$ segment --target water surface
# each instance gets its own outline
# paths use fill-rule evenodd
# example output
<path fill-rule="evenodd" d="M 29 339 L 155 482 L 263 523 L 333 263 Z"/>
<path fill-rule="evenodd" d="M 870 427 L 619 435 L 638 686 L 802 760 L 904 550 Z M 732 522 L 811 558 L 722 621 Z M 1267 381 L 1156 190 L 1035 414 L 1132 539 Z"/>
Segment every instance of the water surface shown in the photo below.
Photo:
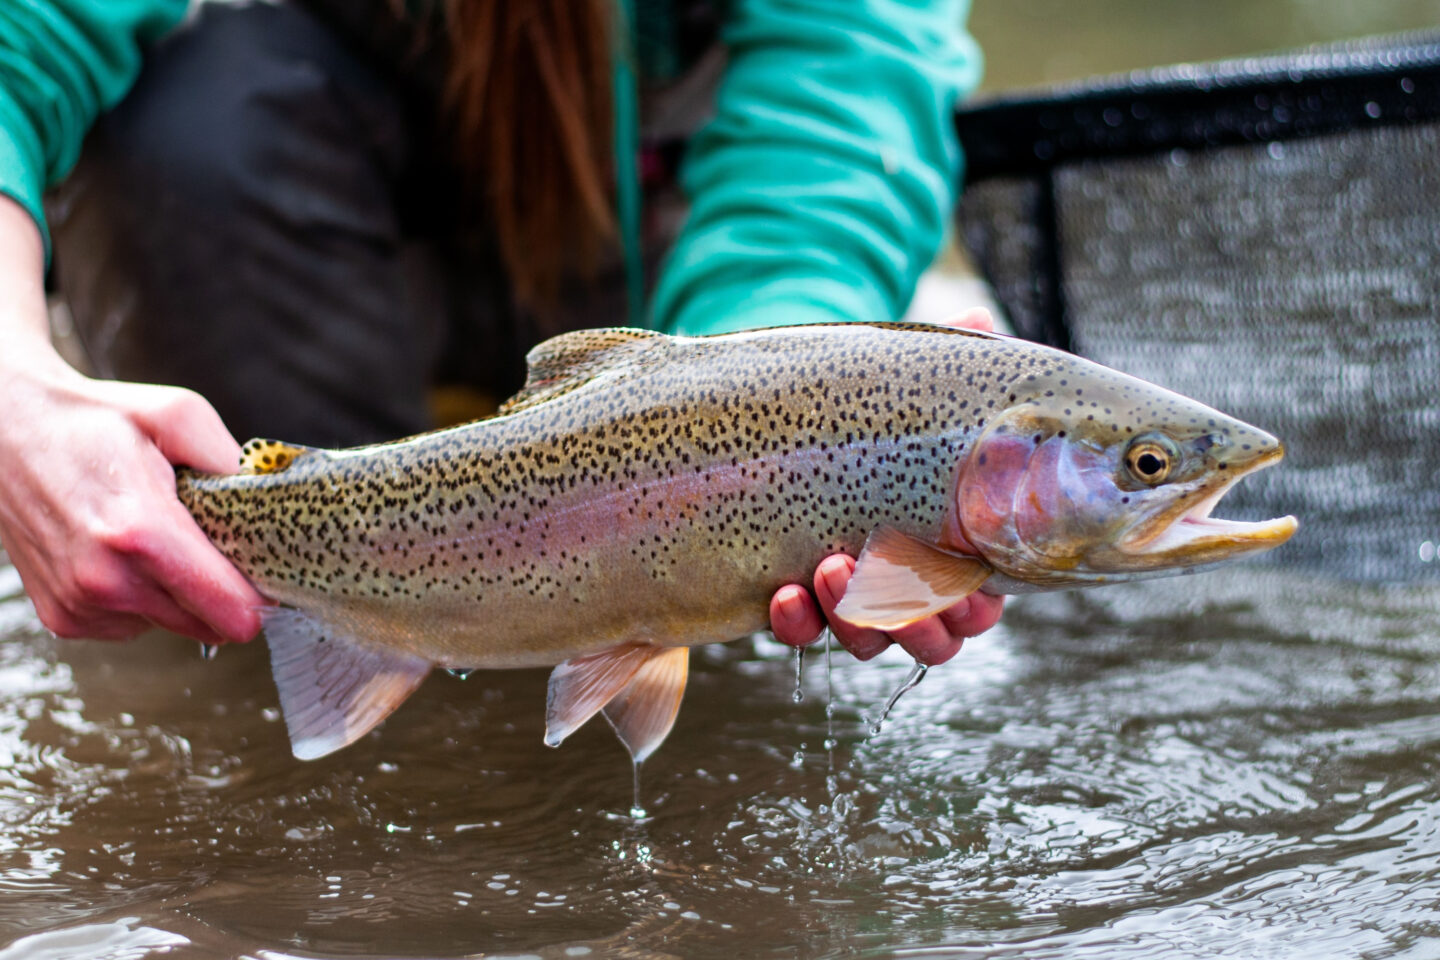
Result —
<path fill-rule="evenodd" d="M 708 649 L 699 655 L 675 733 L 643 771 L 644 821 L 631 820 L 631 766 L 604 724 L 593 724 L 557 751 L 541 746 L 545 672 L 479 673 L 462 682 L 439 674 L 379 730 L 340 754 L 306 765 L 290 758 L 262 647 L 229 648 L 206 664 L 190 642 L 158 636 L 127 645 L 53 641 L 39 627 L 8 566 L 0 578 L 0 945 L 0 958 L 180 955 L 278 957 L 635 956 L 1180 957 L 1433 956 L 1440 951 L 1440 593 L 1325 586 L 1300 577 L 1239 571 L 1075 594 L 1022 598 L 998 627 L 906 696 L 878 736 L 867 723 L 910 666 L 899 653 L 866 665 L 835 655 L 828 718 L 825 656 L 810 654 L 800 704 L 787 652 L 764 639 Z"/>

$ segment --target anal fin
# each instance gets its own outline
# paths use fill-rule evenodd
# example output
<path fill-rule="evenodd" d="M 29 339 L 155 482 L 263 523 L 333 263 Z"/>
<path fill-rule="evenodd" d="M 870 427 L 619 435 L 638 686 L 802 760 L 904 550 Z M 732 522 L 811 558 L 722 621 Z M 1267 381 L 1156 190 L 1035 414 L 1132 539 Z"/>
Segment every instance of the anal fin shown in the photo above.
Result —
<path fill-rule="evenodd" d="M 557 666 L 551 674 L 547 704 L 545 744 L 555 747 L 602 709 L 635 761 L 640 763 L 658 747 L 672 728 L 687 681 L 689 649 L 685 647 L 669 647 L 632 643 L 573 659 Z"/>
<path fill-rule="evenodd" d="M 428 660 L 406 653 L 363 646 L 302 611 L 290 608 L 273 608 L 262 613 L 274 678 L 295 757 L 304 760 L 316 759 L 352 743 L 385 719 L 419 686 L 433 666 Z"/>
<path fill-rule="evenodd" d="M 844 595 L 834 611 L 838 617 L 859 626 L 883 630 L 898 629 L 944 610 L 976 590 L 994 571 L 979 558 L 951 552 L 888 527 L 879 527 L 871 533 L 861 553 Z"/>
<path fill-rule="evenodd" d="M 605 706 L 604 714 L 636 763 L 641 763 L 659 747 L 673 727 L 687 683 L 689 647 L 665 647 L 645 662 L 622 691 Z"/>

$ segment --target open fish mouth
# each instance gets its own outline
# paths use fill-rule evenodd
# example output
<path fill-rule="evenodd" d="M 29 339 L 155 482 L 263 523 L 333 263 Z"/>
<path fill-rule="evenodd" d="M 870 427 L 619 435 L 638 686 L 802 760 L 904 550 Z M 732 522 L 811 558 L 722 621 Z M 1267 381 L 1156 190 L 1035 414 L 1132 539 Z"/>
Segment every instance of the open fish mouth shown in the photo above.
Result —
<path fill-rule="evenodd" d="M 1122 550 L 1134 556 L 1166 564 L 1187 564 L 1206 563 L 1270 549 L 1287 541 L 1299 527 L 1297 521 L 1292 515 L 1256 522 L 1229 520 L 1212 516 L 1212 512 L 1228 491 L 1244 477 L 1279 462 L 1283 455 L 1283 448 L 1278 446 L 1274 450 L 1235 473 L 1217 488 L 1202 487 L 1136 530 L 1123 541 Z"/>

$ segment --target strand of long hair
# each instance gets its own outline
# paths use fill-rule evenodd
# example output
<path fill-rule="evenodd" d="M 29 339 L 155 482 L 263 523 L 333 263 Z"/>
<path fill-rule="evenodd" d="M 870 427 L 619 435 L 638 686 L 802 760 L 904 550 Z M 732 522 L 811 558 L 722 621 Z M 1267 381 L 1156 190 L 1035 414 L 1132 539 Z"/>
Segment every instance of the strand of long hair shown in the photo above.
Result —
<path fill-rule="evenodd" d="M 615 243 L 612 68 L 615 19 L 613 0 L 443 0 L 451 49 L 444 99 L 459 163 L 473 194 L 488 212 L 517 302 L 542 311 L 553 304 L 565 276 L 590 276 Z"/>

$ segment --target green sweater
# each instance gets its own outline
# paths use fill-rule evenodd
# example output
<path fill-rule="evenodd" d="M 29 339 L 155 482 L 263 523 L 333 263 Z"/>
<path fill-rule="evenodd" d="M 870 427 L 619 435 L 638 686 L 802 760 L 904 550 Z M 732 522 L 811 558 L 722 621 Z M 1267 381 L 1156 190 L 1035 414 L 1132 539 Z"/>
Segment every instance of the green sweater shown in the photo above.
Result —
<path fill-rule="evenodd" d="M 691 335 L 785 323 L 896 318 L 905 309 L 918 278 L 938 249 L 957 186 L 960 160 L 950 116 L 956 101 L 978 82 L 980 57 L 963 28 L 966 0 L 732 0 L 723 34 L 730 58 L 712 119 L 688 150 L 681 180 L 692 202 L 691 213 L 658 280 L 649 312 L 653 325 Z M 189 0 L 12 0 L 0 6 L 0 191 L 20 201 L 45 231 L 40 195 L 71 169 L 90 123 L 126 94 L 140 68 L 143 49 L 182 19 Z M 622 206 L 633 201 L 633 183 L 622 178 Z M 618 116 L 634 118 L 634 103 L 621 103 Z M 622 77 L 616 87 L 628 98 L 634 86 Z"/>

